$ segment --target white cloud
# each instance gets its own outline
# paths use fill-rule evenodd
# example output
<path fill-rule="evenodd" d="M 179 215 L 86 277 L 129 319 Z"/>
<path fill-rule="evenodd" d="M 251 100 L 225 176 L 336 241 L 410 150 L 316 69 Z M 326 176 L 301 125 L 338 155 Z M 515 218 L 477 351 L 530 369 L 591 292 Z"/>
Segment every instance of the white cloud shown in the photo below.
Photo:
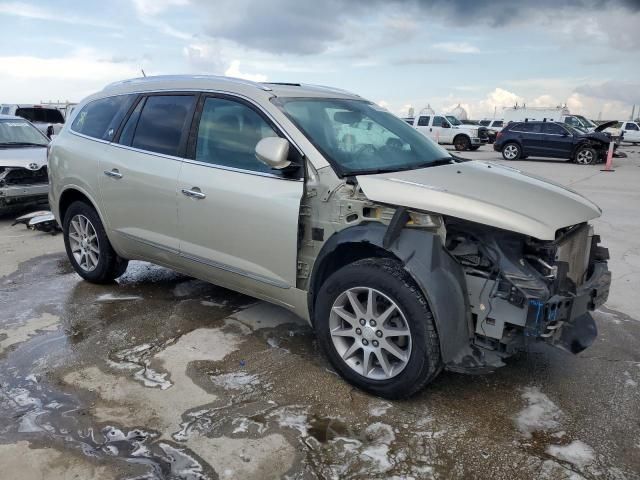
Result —
<path fill-rule="evenodd" d="M 461 53 L 465 54 L 472 53 L 479 53 L 480 50 L 477 47 L 466 42 L 444 42 L 440 43 L 433 44 L 433 48 L 441 50 L 446 52 L 453 53 Z"/>
<path fill-rule="evenodd" d="M 159 14 L 171 7 L 189 5 L 189 0 L 133 0 L 134 5 L 138 13 L 145 16 L 154 16 Z"/>
<path fill-rule="evenodd" d="M 231 77 L 239 78 L 253 81 L 258 82 L 263 82 L 267 81 L 267 76 L 263 74 L 251 74 L 240 71 L 240 60 L 233 60 L 230 66 L 226 69 L 225 74 L 226 76 Z"/>
<path fill-rule="evenodd" d="M 140 71 L 136 66 L 123 62 L 114 62 L 103 59 L 107 57 L 91 49 L 81 49 L 69 56 L 48 58 L 32 56 L 6 56 L 0 57 L 0 91 L 4 92 L 4 100 L 8 102 L 37 102 L 43 99 L 63 99 L 73 101 L 79 101 L 85 96 L 101 89 L 107 84 L 118 80 L 140 76 Z"/>
<path fill-rule="evenodd" d="M 119 27 L 112 23 L 97 19 L 79 16 L 67 13 L 63 13 L 49 10 L 23 2 L 10 2 L 6 3 L 0 3 L 0 15 L 5 15 L 37 20 L 42 20 L 66 23 L 70 24 L 91 26 L 105 28 L 111 28 L 115 29 Z"/>

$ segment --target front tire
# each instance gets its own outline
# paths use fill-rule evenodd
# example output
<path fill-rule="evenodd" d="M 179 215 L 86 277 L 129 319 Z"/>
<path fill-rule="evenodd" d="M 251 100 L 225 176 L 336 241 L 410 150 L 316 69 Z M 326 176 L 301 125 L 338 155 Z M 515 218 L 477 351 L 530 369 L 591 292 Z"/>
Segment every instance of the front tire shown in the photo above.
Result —
<path fill-rule="evenodd" d="M 576 151 L 575 158 L 575 162 L 581 165 L 591 165 L 596 163 L 598 157 L 596 150 L 590 147 L 581 147 Z"/>
<path fill-rule="evenodd" d="M 63 223 L 63 234 L 66 252 L 74 269 L 81 277 L 90 282 L 100 284 L 109 283 L 123 274 L 126 270 L 128 261 L 119 257 L 113 249 L 108 239 L 103 225 L 97 213 L 93 207 L 82 201 L 75 201 L 66 211 Z"/>
<path fill-rule="evenodd" d="M 470 138 L 465 135 L 460 135 L 454 138 L 454 146 L 456 151 L 462 151 L 469 150 L 471 146 Z"/>
<path fill-rule="evenodd" d="M 504 159 L 509 161 L 518 160 L 522 155 L 522 151 L 520 147 L 517 143 L 511 142 L 504 145 L 502 149 L 502 155 Z"/>
<path fill-rule="evenodd" d="M 332 365 L 347 381 L 368 392 L 388 399 L 405 398 L 417 392 L 434 379 L 442 369 L 438 335 L 432 313 L 424 296 L 409 274 L 397 260 L 370 258 L 352 263 L 333 273 L 320 288 L 316 299 L 314 324 L 319 342 Z"/>

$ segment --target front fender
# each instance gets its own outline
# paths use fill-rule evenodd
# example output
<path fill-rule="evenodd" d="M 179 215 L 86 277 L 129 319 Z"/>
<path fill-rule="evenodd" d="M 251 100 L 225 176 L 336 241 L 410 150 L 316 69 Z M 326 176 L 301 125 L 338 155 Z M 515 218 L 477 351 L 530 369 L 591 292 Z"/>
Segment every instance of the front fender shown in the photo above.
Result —
<path fill-rule="evenodd" d="M 453 365 L 475 365 L 480 362 L 481 351 L 470 348 L 473 332 L 470 313 L 462 268 L 446 251 L 439 236 L 435 233 L 427 230 L 402 228 L 386 249 L 383 242 L 388 227 L 382 223 L 370 222 L 347 228 L 333 235 L 323 246 L 313 268 L 309 302 L 310 308 L 313 309 L 313 296 L 320 286 L 317 279 L 323 267 L 323 261 L 341 245 L 362 243 L 385 250 L 402 262 L 405 268 L 420 288 L 427 300 L 434 317 L 439 337 L 441 353 L 443 362 L 457 369 Z"/>

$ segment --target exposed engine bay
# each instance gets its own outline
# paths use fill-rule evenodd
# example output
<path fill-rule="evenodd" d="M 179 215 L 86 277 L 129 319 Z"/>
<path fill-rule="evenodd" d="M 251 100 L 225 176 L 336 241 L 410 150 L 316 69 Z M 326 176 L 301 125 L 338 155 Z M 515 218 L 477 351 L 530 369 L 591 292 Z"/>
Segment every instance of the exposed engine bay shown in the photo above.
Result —
<path fill-rule="evenodd" d="M 464 268 L 469 304 L 473 319 L 476 345 L 509 355 L 521 347 L 527 340 L 542 339 L 576 354 L 590 345 L 598 334 L 589 312 L 606 302 L 609 290 L 610 275 L 607 269 L 608 250 L 598 245 L 600 240 L 588 223 L 582 223 L 559 230 L 554 241 L 543 242 L 518 234 L 450 218 L 446 222 L 447 233 L 446 248 Z"/>

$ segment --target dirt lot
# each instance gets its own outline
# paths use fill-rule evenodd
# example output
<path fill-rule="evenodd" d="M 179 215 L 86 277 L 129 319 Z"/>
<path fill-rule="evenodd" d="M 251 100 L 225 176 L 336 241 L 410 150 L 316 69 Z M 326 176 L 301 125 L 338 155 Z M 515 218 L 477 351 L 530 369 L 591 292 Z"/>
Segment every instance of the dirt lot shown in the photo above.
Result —
<path fill-rule="evenodd" d="M 62 238 L 11 226 L 9 219 L 0 219 L 0 477 L 8 479 L 170 478 L 174 479 L 355 478 L 631 479 L 640 477 L 640 148 L 626 148 L 629 158 L 617 160 L 615 173 L 601 173 L 600 168 L 546 161 L 513 162 L 508 165 L 544 176 L 589 196 L 605 210 L 602 218 L 594 223 L 610 251 L 614 281 L 609 304 L 595 314 L 600 333 L 595 345 L 577 357 L 540 344 L 516 357 L 494 375 L 472 376 L 444 373 L 431 386 L 410 401 L 387 402 L 354 390 L 334 373 L 320 354 L 310 328 L 283 310 L 146 263 L 132 262 L 125 276 L 112 285 L 98 286 L 81 281 L 72 271 L 63 253 Z M 498 156 L 487 146 L 466 156 L 494 161 Z"/>

